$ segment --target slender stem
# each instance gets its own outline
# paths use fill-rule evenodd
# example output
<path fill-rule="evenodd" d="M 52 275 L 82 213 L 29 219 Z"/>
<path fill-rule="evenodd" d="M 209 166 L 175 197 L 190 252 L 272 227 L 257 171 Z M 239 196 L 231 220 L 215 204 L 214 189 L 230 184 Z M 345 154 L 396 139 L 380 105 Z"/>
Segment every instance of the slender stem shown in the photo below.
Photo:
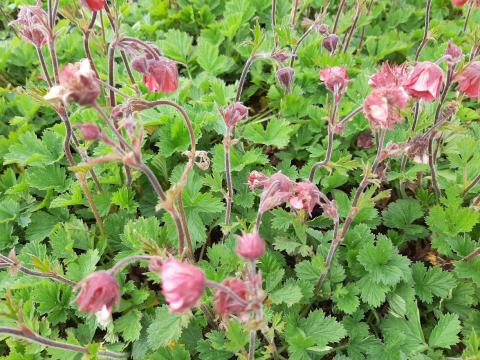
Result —
<path fill-rule="evenodd" d="M 139 167 L 140 170 L 146 175 L 154 190 L 157 195 L 162 201 L 166 201 L 167 199 L 166 195 L 160 183 L 155 175 L 151 169 L 146 164 L 142 163 Z"/>
<path fill-rule="evenodd" d="M 359 43 L 356 50 L 357 54 L 362 49 L 365 38 L 365 34 L 366 26 L 363 26 L 362 28 L 362 32 L 361 34 Z M 369 16 L 371 12 L 372 6 L 374 1 L 372 0 L 370 0 L 370 1 L 367 7 L 367 16 Z"/>
<path fill-rule="evenodd" d="M 225 174 L 226 178 L 227 192 L 225 196 L 226 198 L 226 208 L 225 223 L 227 226 L 231 224 L 231 215 L 233 199 L 233 186 L 231 172 L 231 160 L 230 156 L 231 144 L 231 139 L 229 134 L 229 130 L 227 130 L 227 134 L 225 135 L 224 142 L 224 146 Z"/>
<path fill-rule="evenodd" d="M 334 24 L 332 31 L 333 35 L 337 33 L 340 17 L 344 8 L 346 4 L 346 0 L 341 0 L 341 1 L 337 10 L 337 11 Z"/>
<path fill-rule="evenodd" d="M 477 175 L 470 185 L 467 186 L 463 192 L 463 195 L 465 195 L 471 190 L 478 184 L 480 183 L 480 174 L 478 175 Z"/>
<path fill-rule="evenodd" d="M 468 24 L 471 14 L 475 1 L 476 0 L 470 0 L 469 3 L 467 13 L 464 24 L 463 29 L 463 33 L 465 33 L 467 29 Z"/>
<path fill-rule="evenodd" d="M 360 1 L 357 4 L 354 17 L 353 22 L 345 38 L 344 44 L 343 45 L 343 49 L 342 49 L 344 53 L 347 51 L 352 38 L 353 38 L 353 33 L 354 35 L 361 13 L 362 5 Z"/>
<path fill-rule="evenodd" d="M 363 105 L 356 108 L 346 116 L 340 121 L 339 120 L 338 125 L 344 125 L 350 120 L 363 111 Z"/>
<path fill-rule="evenodd" d="M 467 262 L 472 260 L 478 256 L 480 256 L 480 248 L 477 248 L 469 254 L 460 260 L 460 261 L 464 261 Z"/>
<path fill-rule="evenodd" d="M 276 32 L 276 14 L 277 2 L 276 0 L 272 0 L 271 19 L 272 30 L 274 39 L 274 49 L 277 49 L 279 40 L 278 41 L 278 36 Z"/>
<path fill-rule="evenodd" d="M 300 0 L 293 0 L 293 5 L 291 15 L 290 25 L 293 27 L 295 26 L 298 9 L 300 4 Z"/>
<path fill-rule="evenodd" d="M 255 347 L 256 331 L 251 329 L 249 343 L 249 347 L 248 360 L 254 360 L 255 358 Z"/>
<path fill-rule="evenodd" d="M 193 255 L 194 251 L 190 233 L 188 228 L 188 224 L 182 198 L 182 193 L 179 191 L 177 194 L 177 201 L 180 217 L 180 218 L 183 228 L 187 245 L 187 254 L 190 258 L 194 259 Z"/>
<path fill-rule="evenodd" d="M 271 58 L 270 54 L 253 54 L 255 55 L 251 55 L 245 64 L 244 68 L 243 68 L 239 82 L 239 85 L 237 90 L 236 99 L 235 101 L 238 102 L 241 100 L 241 97 L 247 76 L 249 71 L 255 60 L 260 59 L 269 59 Z"/>
<path fill-rule="evenodd" d="M 430 21 L 430 14 L 431 10 L 432 0 L 426 0 L 425 18 L 425 22 L 424 31 L 423 37 L 419 46 L 417 49 L 415 57 L 415 61 L 418 61 L 420 55 L 428 40 L 428 36 Z"/>
<path fill-rule="evenodd" d="M 108 81 L 110 87 L 115 87 L 114 80 L 114 61 L 115 49 L 116 45 L 115 42 L 111 42 L 109 46 L 108 53 L 108 74 L 109 72 Z M 116 104 L 115 93 L 114 91 L 110 89 L 110 106 L 113 108 Z"/>
<path fill-rule="evenodd" d="M 90 64 L 91 67 L 94 72 L 96 77 L 99 78 L 99 74 L 96 67 L 91 53 L 90 46 L 89 42 L 91 33 L 94 27 L 95 22 L 97 17 L 97 12 L 93 12 L 90 22 L 87 28 L 84 33 L 83 43 L 85 52 L 88 60 L 89 60 Z"/>
<path fill-rule="evenodd" d="M 46 338 L 40 335 L 35 333 L 31 330 L 26 328 L 21 329 L 17 329 L 8 327 L 0 327 L 0 333 L 5 334 L 31 342 L 47 346 L 74 352 L 85 354 L 89 354 L 89 348 L 73 344 L 70 344 Z M 117 358 L 121 359 L 128 358 L 128 354 L 120 353 L 107 350 L 101 350 L 97 353 L 100 357 L 109 358 Z"/>
<path fill-rule="evenodd" d="M 234 292 L 231 289 L 224 285 L 220 283 L 213 281 L 207 280 L 206 282 L 206 286 L 212 288 L 216 289 L 223 292 L 243 306 L 246 306 L 250 304 L 245 300 L 241 298 Z"/>
<path fill-rule="evenodd" d="M 250 263 L 251 268 L 250 275 L 251 279 L 251 283 L 254 284 L 253 291 L 253 301 L 255 304 L 258 300 L 257 283 L 256 279 L 256 265 L 254 260 L 251 260 Z M 249 353 L 248 360 L 254 360 L 255 356 L 254 357 L 255 349 L 255 342 L 257 330 L 256 329 L 252 330 L 251 330 L 250 334 Z M 261 308 L 260 309 L 254 312 L 254 319 L 258 321 L 262 317 Z"/>
<path fill-rule="evenodd" d="M 124 258 L 118 261 L 113 267 L 109 269 L 109 272 L 114 276 L 115 276 L 126 266 L 134 262 L 143 261 L 149 261 L 158 257 L 154 256 L 144 255 L 133 255 Z"/>
<path fill-rule="evenodd" d="M 101 237 L 105 239 L 106 240 L 107 238 L 103 221 L 99 213 L 87 183 L 83 175 L 77 175 L 80 184 L 89 204 L 95 219 L 99 228 L 100 233 Z"/>
<path fill-rule="evenodd" d="M 140 94 L 140 91 L 137 84 L 134 76 L 131 69 L 125 50 L 121 49 L 123 50 L 120 50 L 120 53 L 126 69 L 128 75 L 131 82 L 134 87 L 137 94 Z"/>
<path fill-rule="evenodd" d="M 36 51 L 40 62 L 44 77 L 47 82 L 49 87 L 52 87 L 53 85 L 45 62 L 45 59 L 42 52 L 40 47 L 38 46 L 36 46 Z"/>
<path fill-rule="evenodd" d="M 120 132 L 117 128 L 105 113 L 98 103 L 93 104 L 93 108 L 97 111 L 100 116 L 112 131 L 118 139 L 123 149 L 127 149 L 133 153 L 135 153 L 135 151 L 132 146 L 128 143 Z"/>

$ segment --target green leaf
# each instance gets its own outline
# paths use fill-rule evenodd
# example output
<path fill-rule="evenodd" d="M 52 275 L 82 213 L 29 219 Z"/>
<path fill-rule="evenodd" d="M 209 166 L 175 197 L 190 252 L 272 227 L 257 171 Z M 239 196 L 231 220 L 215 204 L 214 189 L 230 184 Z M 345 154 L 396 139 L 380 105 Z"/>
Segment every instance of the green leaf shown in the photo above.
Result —
<path fill-rule="evenodd" d="M 285 120 L 275 119 L 275 118 L 270 120 L 265 128 L 264 128 L 262 124 L 256 123 L 248 123 L 245 127 L 243 135 L 246 139 L 258 144 L 273 146 L 278 148 L 282 148 L 288 145 L 290 140 L 290 136 L 293 130 L 293 129 Z"/>
<path fill-rule="evenodd" d="M 332 299 L 336 304 L 338 308 L 348 314 L 352 314 L 356 311 L 360 304 L 360 302 L 358 298 L 359 290 L 355 284 L 349 284 L 346 286 L 338 285 L 335 290 L 333 294 Z"/>
<path fill-rule="evenodd" d="M 232 352 L 236 353 L 245 347 L 249 340 L 249 333 L 243 326 L 240 322 L 232 320 L 231 319 L 228 323 L 226 335 L 228 341 L 225 345 L 225 349 Z"/>
<path fill-rule="evenodd" d="M 389 291 L 389 287 L 383 284 L 376 283 L 372 278 L 371 275 L 366 275 L 360 279 L 357 283 L 357 285 L 361 292 L 361 297 L 363 301 L 372 306 L 376 308 L 385 302 L 386 297 L 386 293 Z"/>
<path fill-rule="evenodd" d="M 45 190 L 54 189 L 60 192 L 65 191 L 68 187 L 66 176 L 66 171 L 57 164 L 53 165 L 48 165 L 44 167 L 32 167 L 28 169 L 26 173 L 29 185 L 40 190 Z"/>
<path fill-rule="evenodd" d="M 461 325 L 457 314 L 450 314 L 441 315 L 440 319 L 433 329 L 430 335 L 429 340 L 429 346 L 433 348 L 449 348 L 453 345 L 457 344 L 460 340 L 458 336 L 461 330 Z"/>
<path fill-rule="evenodd" d="M 423 211 L 420 202 L 414 199 L 400 199 L 393 203 L 389 204 L 388 209 L 383 212 L 383 220 L 385 225 L 391 228 L 400 229 L 406 236 L 408 240 L 418 238 L 422 238 L 428 235 L 428 231 L 421 225 L 414 224 L 414 221 L 423 217 Z"/>
<path fill-rule="evenodd" d="M 125 209 L 129 212 L 135 212 L 138 206 L 138 205 L 134 200 L 135 193 L 133 192 L 131 188 L 124 186 L 112 194 L 111 202 L 116 205 L 118 205 L 121 209 Z"/>
<path fill-rule="evenodd" d="M 73 262 L 68 265 L 68 269 L 66 274 L 68 278 L 74 281 L 79 281 L 94 272 L 96 268 L 96 265 L 100 259 L 100 257 L 97 249 L 93 250 L 90 249 L 85 253 L 81 255 Z"/>
<path fill-rule="evenodd" d="M 133 309 L 126 314 L 122 316 L 114 321 L 115 330 L 121 333 L 124 340 L 130 342 L 135 341 L 139 339 L 142 327 L 141 322 L 142 317 L 142 313 L 137 309 Z"/>
<path fill-rule="evenodd" d="M 218 47 L 214 45 L 204 38 L 200 37 L 198 41 L 197 47 L 195 52 L 196 60 L 200 67 L 212 75 L 216 76 L 226 72 L 234 65 L 233 59 L 224 55 L 219 55 L 219 51 Z"/>
<path fill-rule="evenodd" d="M 17 216 L 20 210 L 20 205 L 19 203 L 15 201 L 10 199 L 8 199 L 0 201 L 0 223 L 7 223 L 13 221 Z"/>
<path fill-rule="evenodd" d="M 278 304 L 285 303 L 289 307 L 299 302 L 302 298 L 302 293 L 301 289 L 297 284 L 293 283 L 287 283 L 282 287 L 275 291 L 271 293 L 269 297 L 273 304 Z"/>
<path fill-rule="evenodd" d="M 452 274 L 448 272 L 442 271 L 442 269 L 437 267 L 426 268 L 424 264 L 420 262 L 416 262 L 412 267 L 412 274 L 415 285 L 415 291 L 420 300 L 427 303 L 432 303 L 434 295 L 442 298 L 446 298 L 451 290 L 455 287 L 456 283 Z"/>
<path fill-rule="evenodd" d="M 193 38 L 186 33 L 175 29 L 169 29 L 165 34 L 165 40 L 160 41 L 160 47 L 165 56 L 172 59 L 180 62 L 187 63 L 191 51 Z"/>
<path fill-rule="evenodd" d="M 300 323 L 300 327 L 305 333 L 305 335 L 312 338 L 317 346 L 322 347 L 328 344 L 328 343 L 337 342 L 346 336 L 346 331 L 342 324 L 336 321 L 336 319 L 330 316 L 326 316 L 322 310 L 317 310 L 310 313 L 307 318 Z"/>
<path fill-rule="evenodd" d="M 72 288 L 68 286 L 56 282 L 48 281 L 43 281 L 40 286 L 35 286 L 32 292 L 32 297 L 37 304 L 38 302 L 38 311 L 43 314 L 48 314 L 48 320 L 54 325 L 66 321 L 68 314 L 67 310 L 71 301 L 72 293 Z"/>
<path fill-rule="evenodd" d="M 147 330 L 148 338 L 148 345 L 152 350 L 156 350 L 162 347 L 166 347 L 171 341 L 175 341 L 179 339 L 183 330 L 188 324 L 190 320 L 189 315 L 173 313 L 169 311 L 167 306 L 163 305 L 162 307 L 156 308 L 154 319 Z"/>

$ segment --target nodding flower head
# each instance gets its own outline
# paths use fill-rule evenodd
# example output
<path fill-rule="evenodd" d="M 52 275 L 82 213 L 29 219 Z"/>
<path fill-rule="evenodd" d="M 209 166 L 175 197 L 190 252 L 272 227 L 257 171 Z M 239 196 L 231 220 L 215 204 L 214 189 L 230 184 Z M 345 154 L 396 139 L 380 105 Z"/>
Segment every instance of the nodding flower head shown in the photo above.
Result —
<path fill-rule="evenodd" d="M 99 313 L 101 320 L 105 320 L 106 314 L 111 314 L 113 306 L 118 304 L 120 301 L 120 288 L 117 281 L 111 273 L 104 271 L 97 271 L 81 281 L 77 286 L 80 290 L 76 300 L 79 310 L 83 312 L 89 312 L 91 315 Z"/>
<path fill-rule="evenodd" d="M 294 79 L 294 69 L 290 67 L 283 67 L 277 71 L 276 76 L 277 80 L 279 84 L 285 91 L 285 92 L 290 93 Z"/>
<path fill-rule="evenodd" d="M 83 0 L 84 4 L 92 11 L 95 12 L 100 10 L 104 8 L 105 4 L 105 0 Z"/>
<path fill-rule="evenodd" d="M 84 59 L 79 62 L 73 64 L 69 64 L 62 68 L 59 75 L 59 85 L 53 86 L 45 96 L 45 99 L 50 100 L 60 100 L 66 103 L 72 101 L 77 103 L 80 105 L 94 105 L 99 94 L 100 90 L 97 83 L 95 74 L 90 67 L 90 62 L 86 59 Z"/>
<path fill-rule="evenodd" d="M 323 210 L 323 215 L 335 221 L 339 218 L 338 209 L 336 203 L 334 200 L 331 201 L 327 203 L 322 203 L 321 206 Z"/>
<path fill-rule="evenodd" d="M 328 89 L 335 94 L 336 101 L 338 101 L 343 94 L 347 90 L 349 79 L 348 74 L 344 68 L 335 66 L 335 67 L 322 69 L 320 72 L 320 78 L 324 83 L 327 88 Z"/>
<path fill-rule="evenodd" d="M 394 65 L 387 63 L 383 63 L 381 69 L 376 73 L 369 79 L 368 83 L 373 89 L 388 88 L 401 87 L 406 80 L 408 76 L 406 68 L 406 63 L 399 65 Z"/>
<path fill-rule="evenodd" d="M 148 61 L 147 67 L 145 72 L 143 76 L 143 80 L 148 89 L 153 92 L 157 92 L 170 93 L 175 92 L 178 88 L 178 73 L 177 66 L 175 62 L 166 58 L 160 58 L 162 59 Z"/>
<path fill-rule="evenodd" d="M 339 39 L 337 35 L 335 34 L 329 34 L 324 38 L 322 42 L 322 46 L 328 51 L 331 53 L 335 52 Z"/>
<path fill-rule="evenodd" d="M 432 102 L 439 96 L 441 87 L 443 80 L 443 71 L 437 64 L 426 61 L 417 64 L 413 70 L 409 75 L 404 85 L 405 89 L 409 92 L 410 95 L 418 99 L 421 99 L 428 102 Z"/>
<path fill-rule="evenodd" d="M 452 4 L 457 7 L 461 7 L 466 4 L 469 0 L 451 0 Z"/>
<path fill-rule="evenodd" d="M 237 236 L 237 242 L 236 251 L 238 255 L 246 259 L 250 260 L 254 260 L 260 258 L 264 254 L 265 250 L 265 242 L 256 231 L 252 233 L 244 233 L 240 236 Z"/>
<path fill-rule="evenodd" d="M 252 171 L 249 175 L 248 179 L 248 183 L 251 190 L 257 189 L 264 188 L 264 184 L 268 177 L 262 173 L 257 171 Z"/>
<path fill-rule="evenodd" d="M 225 292 L 221 290 L 217 290 L 214 296 L 214 306 L 216 311 L 221 315 L 225 317 L 229 316 L 231 314 L 239 316 L 241 320 L 248 319 L 247 305 L 240 303 Z M 249 293 L 248 288 L 244 281 L 234 278 L 228 278 L 221 283 L 228 288 L 240 298 L 246 301 L 248 298 Z"/>
<path fill-rule="evenodd" d="M 99 129 L 96 124 L 90 123 L 87 123 L 78 125 L 74 126 L 79 129 L 80 129 L 81 132 L 84 140 L 88 141 L 93 140 L 97 140 L 99 139 L 101 134 Z"/>
<path fill-rule="evenodd" d="M 248 108 L 240 102 L 235 102 L 227 107 L 226 109 L 222 110 L 222 115 L 226 125 L 229 130 L 235 127 L 237 123 L 244 119 L 248 117 Z"/>
<path fill-rule="evenodd" d="M 407 156 L 415 162 L 421 164 L 428 164 L 428 156 L 427 154 L 429 141 L 429 137 L 422 134 L 416 136 L 409 140 L 406 146 L 405 151 Z"/>
<path fill-rule="evenodd" d="M 444 53 L 445 55 L 449 55 L 450 56 L 450 60 L 446 60 L 451 64 L 454 64 L 458 62 L 461 58 L 463 53 L 461 49 L 454 43 L 450 40 L 449 41 L 447 47 Z"/>
<path fill-rule="evenodd" d="M 294 184 L 289 178 L 280 172 L 278 172 L 265 180 L 263 183 L 263 191 L 261 195 L 260 203 L 259 207 L 259 211 L 263 213 L 277 206 L 281 205 L 285 203 L 289 200 L 292 195 L 293 188 Z"/>
<path fill-rule="evenodd" d="M 311 214 L 315 206 L 320 203 L 320 192 L 316 185 L 309 181 L 298 182 L 294 188 L 292 198 L 291 196 L 289 200 L 290 206 L 297 210 L 304 210 Z"/>
<path fill-rule="evenodd" d="M 206 284 L 205 276 L 202 270 L 196 266 L 186 263 L 178 261 L 174 259 L 170 259 L 161 265 L 161 269 L 160 274 L 162 278 L 162 292 L 168 304 L 171 312 L 185 312 L 195 305 L 201 297 L 204 291 Z"/>
<path fill-rule="evenodd" d="M 474 61 L 467 66 L 464 70 L 454 76 L 454 81 L 458 82 L 460 92 L 471 98 L 480 100 L 480 61 Z"/>
<path fill-rule="evenodd" d="M 19 34 L 23 36 L 27 41 L 36 46 L 40 47 L 46 44 L 49 36 L 48 15 L 39 4 L 34 6 L 21 6 L 16 20 L 12 21 L 10 24 L 16 27 Z"/>

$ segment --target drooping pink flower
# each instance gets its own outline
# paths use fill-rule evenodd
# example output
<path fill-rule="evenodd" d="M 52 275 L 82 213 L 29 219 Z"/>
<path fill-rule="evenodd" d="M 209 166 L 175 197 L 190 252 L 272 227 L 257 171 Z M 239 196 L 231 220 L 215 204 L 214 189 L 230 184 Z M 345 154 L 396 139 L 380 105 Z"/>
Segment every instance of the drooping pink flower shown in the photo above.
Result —
<path fill-rule="evenodd" d="M 59 78 L 59 85 L 53 86 L 45 96 L 45 99 L 50 100 L 60 100 L 66 103 L 70 101 L 76 102 L 80 105 L 94 105 L 100 92 L 96 79 L 95 74 L 91 68 L 90 63 L 87 59 L 84 59 L 79 62 L 67 65 L 60 71 Z"/>
<path fill-rule="evenodd" d="M 469 97 L 475 99 L 475 98 L 480 100 L 480 61 L 475 61 L 468 65 L 464 70 L 454 76 L 454 81 L 458 82 L 460 91 Z"/>
<path fill-rule="evenodd" d="M 260 258 L 264 254 L 265 250 L 265 242 L 256 231 L 252 233 L 244 233 L 240 236 L 237 236 L 237 242 L 236 251 L 238 255 L 246 259 L 250 260 L 254 260 Z"/>
<path fill-rule="evenodd" d="M 413 70 L 409 75 L 404 85 L 405 88 L 411 96 L 429 102 L 434 101 L 439 95 L 444 76 L 441 68 L 437 64 L 427 61 L 417 64 Z"/>
<path fill-rule="evenodd" d="M 378 127 L 387 128 L 389 114 L 389 110 L 387 98 L 375 91 L 368 95 L 365 99 L 363 106 L 363 111 L 373 127 Z"/>
<path fill-rule="evenodd" d="M 101 10 L 105 5 L 105 0 L 83 0 L 85 5 L 87 5 L 91 11 L 95 12 Z"/>
<path fill-rule="evenodd" d="M 363 148 L 364 149 L 368 149 L 372 147 L 373 145 L 373 141 L 372 136 L 370 132 L 362 132 L 357 138 L 356 143 L 357 147 Z"/>
<path fill-rule="evenodd" d="M 162 288 L 162 292 L 169 306 L 170 311 L 179 313 L 186 311 L 195 305 L 201 297 L 204 291 L 206 284 L 205 275 L 201 269 L 193 265 L 175 260 L 176 259 L 170 259 L 161 265 Z"/>
<path fill-rule="evenodd" d="M 175 62 L 166 58 L 160 58 L 162 59 L 148 61 L 146 71 L 143 76 L 143 80 L 145 84 L 150 91 L 155 92 L 171 93 L 176 91 L 178 87 L 178 72 L 177 67 Z"/>
<path fill-rule="evenodd" d="M 344 68 L 336 66 L 336 67 L 322 69 L 320 72 L 320 78 L 325 84 L 328 89 L 335 94 L 337 102 L 343 94 L 347 89 L 349 80 L 348 74 Z"/>
<path fill-rule="evenodd" d="M 268 177 L 262 173 L 257 171 L 252 171 L 249 175 L 248 180 L 249 188 L 252 190 L 262 188 L 264 187 L 264 184 Z"/>
<path fill-rule="evenodd" d="M 16 20 L 12 21 L 10 24 L 15 26 L 19 34 L 23 36 L 27 41 L 36 46 L 40 47 L 46 44 L 49 36 L 48 23 L 48 14 L 38 5 L 33 6 L 21 6 Z"/>
<path fill-rule="evenodd" d="M 280 172 L 279 172 L 266 179 L 263 183 L 263 191 L 261 195 L 259 209 L 260 212 L 265 212 L 273 208 L 282 204 L 286 203 L 292 195 L 293 188 L 294 184 L 289 178 Z"/>
<path fill-rule="evenodd" d="M 231 314 L 244 318 L 248 319 L 247 306 L 240 303 L 223 291 L 217 290 L 214 296 L 214 306 L 216 311 L 221 315 L 225 317 Z M 233 292 L 240 298 L 244 300 L 248 299 L 249 292 L 247 286 L 244 281 L 234 278 L 228 278 L 221 283 L 228 288 Z"/>
<path fill-rule="evenodd" d="M 390 88 L 401 87 L 406 80 L 408 76 L 406 69 L 406 63 L 399 65 L 394 65 L 387 63 L 383 63 L 381 68 L 382 69 L 369 78 L 368 84 L 375 89 L 386 88 Z"/>
<path fill-rule="evenodd" d="M 365 100 L 363 109 L 364 113 L 368 119 L 372 128 L 379 127 L 385 129 L 391 129 L 395 124 L 403 122 L 403 118 L 400 113 L 400 110 L 406 106 L 409 97 L 402 87 L 393 87 L 391 88 L 380 88 L 373 91 Z"/>
<path fill-rule="evenodd" d="M 92 140 L 96 140 L 99 139 L 100 135 L 100 131 L 96 125 L 92 123 L 87 123 L 83 124 L 77 125 L 75 127 L 79 128 L 82 134 L 84 140 L 88 141 Z"/>
<path fill-rule="evenodd" d="M 102 315 L 105 315 L 107 310 L 109 315 L 111 314 L 113 306 L 119 303 L 120 299 L 120 288 L 114 276 L 108 272 L 104 271 L 99 271 L 90 275 L 77 284 L 77 288 L 81 288 L 76 300 L 76 302 L 80 311 L 84 312 L 88 312 L 92 315 L 101 312 Z"/>
<path fill-rule="evenodd" d="M 280 85 L 285 91 L 285 92 L 289 93 L 291 90 L 294 79 L 294 69 L 290 67 L 283 67 L 277 71 L 276 76 L 277 80 Z"/>
<path fill-rule="evenodd" d="M 466 4 L 469 0 L 451 0 L 452 4 L 457 7 L 461 7 Z"/>
<path fill-rule="evenodd" d="M 306 211 L 311 214 L 315 206 L 320 203 L 320 192 L 316 185 L 309 181 L 298 182 L 294 188 L 292 197 L 290 197 L 289 201 L 290 205 L 295 209 L 300 210 L 302 209 Z"/>
<path fill-rule="evenodd" d="M 237 123 L 244 119 L 248 117 L 248 108 L 240 102 L 235 102 L 222 111 L 222 115 L 226 124 L 227 128 L 231 129 L 235 127 Z"/>

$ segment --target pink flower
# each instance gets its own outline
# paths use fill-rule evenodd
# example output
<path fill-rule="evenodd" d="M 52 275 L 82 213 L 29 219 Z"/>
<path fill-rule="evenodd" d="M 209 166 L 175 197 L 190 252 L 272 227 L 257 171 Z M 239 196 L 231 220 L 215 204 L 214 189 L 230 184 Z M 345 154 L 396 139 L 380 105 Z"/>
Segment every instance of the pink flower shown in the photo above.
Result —
<path fill-rule="evenodd" d="M 67 65 L 60 71 L 59 78 L 59 85 L 53 86 L 44 98 L 48 100 L 60 100 L 66 103 L 70 101 L 74 101 L 80 105 L 94 105 L 100 92 L 95 75 L 90 66 L 90 62 L 86 59 L 84 59 L 79 62 Z"/>
<path fill-rule="evenodd" d="M 383 63 L 381 69 L 369 79 L 368 83 L 373 89 L 388 88 L 401 87 L 406 80 L 408 76 L 406 70 L 406 63 L 399 65 L 394 65 L 387 63 Z"/>
<path fill-rule="evenodd" d="M 159 60 L 153 60 L 149 61 L 147 66 L 146 71 L 143 76 L 143 80 L 149 90 L 153 92 L 159 92 L 168 93 L 175 92 L 178 87 L 178 72 L 177 67 L 175 62 L 166 58 L 162 58 Z"/>
<path fill-rule="evenodd" d="M 288 201 L 292 195 L 293 187 L 294 183 L 286 176 L 279 172 L 264 181 L 263 184 L 263 190 L 260 201 L 259 210 L 261 212 L 265 212 Z"/>
<path fill-rule="evenodd" d="M 170 312 L 184 312 L 188 310 L 196 304 L 203 294 L 206 284 L 205 276 L 202 270 L 196 266 L 178 261 L 174 259 L 170 259 L 161 265 L 162 288 L 162 292 L 169 306 Z"/>
<path fill-rule="evenodd" d="M 322 203 L 321 206 L 323 210 L 323 215 L 335 221 L 339 217 L 338 210 L 336 203 L 333 199 L 332 201 L 331 201 L 327 203 Z"/>
<path fill-rule="evenodd" d="M 84 124 L 76 125 L 75 127 L 79 128 L 82 134 L 84 140 L 88 141 L 91 140 L 95 140 L 99 139 L 100 135 L 100 132 L 96 124 L 90 123 L 86 123 Z"/>
<path fill-rule="evenodd" d="M 475 61 L 468 65 L 464 70 L 454 76 L 454 81 L 458 82 L 459 86 L 459 90 L 466 95 L 471 98 L 476 98 L 480 100 L 480 61 Z"/>
<path fill-rule="evenodd" d="M 120 303 L 120 288 L 114 276 L 108 272 L 104 271 L 98 271 L 83 279 L 76 287 L 81 289 L 76 299 L 79 310 L 83 312 L 88 312 L 92 315 L 100 312 L 103 315 L 107 310 L 110 315 L 111 314 L 113 305 Z"/>
<path fill-rule="evenodd" d="M 235 103 L 230 105 L 222 111 L 222 115 L 224 119 L 226 125 L 229 130 L 236 126 L 237 123 L 244 119 L 248 117 L 248 108 L 240 102 Z"/>
<path fill-rule="evenodd" d="M 328 89 L 335 94 L 336 100 L 337 102 L 339 99 L 347 89 L 349 80 L 348 74 L 343 67 L 334 67 L 330 68 L 326 68 L 320 71 L 320 78 L 325 84 Z"/>
<path fill-rule="evenodd" d="M 440 90 L 443 80 L 443 71 L 439 66 L 431 62 L 426 61 L 417 64 L 411 73 L 410 73 L 404 86 L 405 88 L 412 96 L 425 101 L 430 102 L 434 100 L 439 96 Z"/>
<path fill-rule="evenodd" d="M 88 6 L 91 11 L 95 12 L 100 10 L 103 9 L 103 8 L 105 4 L 105 0 L 84 0 L 84 3 Z"/>
<path fill-rule="evenodd" d="M 455 5 L 457 7 L 461 7 L 467 3 L 469 1 L 467 0 L 451 0 L 453 5 Z"/>
<path fill-rule="evenodd" d="M 393 87 L 391 88 L 382 88 L 375 90 L 365 99 L 363 109 L 364 113 L 368 119 L 372 128 L 379 127 L 385 129 L 390 129 L 397 123 L 403 122 L 403 118 L 400 113 L 400 110 L 406 106 L 409 97 L 402 87 Z"/>
<path fill-rule="evenodd" d="M 450 40 L 449 41 L 447 47 L 444 53 L 446 54 L 444 55 L 449 55 L 451 58 L 452 59 L 447 61 L 450 63 L 454 63 L 453 64 L 459 61 L 462 56 L 462 50 L 455 44 Z"/>
<path fill-rule="evenodd" d="M 285 91 L 285 92 L 290 93 L 294 78 L 294 69 L 290 67 L 283 67 L 277 71 L 276 76 L 278 82 Z"/>
<path fill-rule="evenodd" d="M 290 205 L 295 209 L 300 210 L 302 209 L 306 211 L 311 214 L 315 206 L 320 203 L 320 192 L 315 184 L 309 181 L 305 181 L 297 183 L 293 191 L 293 195 L 289 200 Z"/>
<path fill-rule="evenodd" d="M 216 311 L 221 315 L 225 317 L 231 314 L 239 316 L 242 318 L 246 315 L 246 319 L 248 319 L 247 309 L 246 305 L 240 303 L 221 290 L 217 290 L 214 296 L 214 306 Z M 228 288 L 233 292 L 239 297 L 244 300 L 248 299 L 249 292 L 245 282 L 235 278 L 231 278 L 223 280 L 222 284 Z"/>
<path fill-rule="evenodd" d="M 12 21 L 9 25 L 14 25 L 19 33 L 30 43 L 38 47 L 45 45 L 49 36 L 48 17 L 47 13 L 43 10 L 41 6 L 35 5 L 37 6 L 21 6 L 16 20 Z"/>
<path fill-rule="evenodd" d="M 262 188 L 264 187 L 264 184 L 268 177 L 262 173 L 257 171 L 252 171 L 249 175 L 248 179 L 249 187 L 252 190 Z"/>
<path fill-rule="evenodd" d="M 322 46 L 328 51 L 331 53 L 332 53 L 336 50 L 338 42 L 338 36 L 335 34 L 329 34 L 324 38 L 322 42 Z"/>
<path fill-rule="evenodd" d="M 373 141 L 371 133 L 367 132 L 362 132 L 357 138 L 356 143 L 357 147 L 368 149 L 372 147 L 373 145 Z"/>
<path fill-rule="evenodd" d="M 260 258 L 264 254 L 265 250 L 265 242 L 256 231 L 252 233 L 243 233 L 242 236 L 237 236 L 237 242 L 236 251 L 238 255 L 246 259 L 253 260 Z"/>

